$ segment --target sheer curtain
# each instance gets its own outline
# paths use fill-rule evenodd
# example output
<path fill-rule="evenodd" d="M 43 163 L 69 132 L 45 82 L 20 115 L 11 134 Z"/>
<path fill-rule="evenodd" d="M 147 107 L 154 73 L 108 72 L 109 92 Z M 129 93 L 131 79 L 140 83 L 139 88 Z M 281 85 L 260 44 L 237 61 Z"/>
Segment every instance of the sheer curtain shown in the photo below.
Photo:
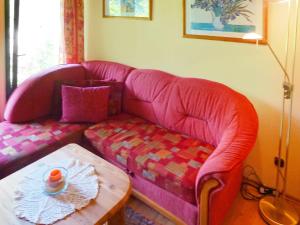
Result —
<path fill-rule="evenodd" d="M 83 0 L 62 0 L 63 16 L 63 44 L 62 55 L 64 63 L 81 63 L 84 59 L 84 9 Z"/>
<path fill-rule="evenodd" d="M 19 9 L 18 41 L 17 48 L 18 48 L 17 59 L 17 84 L 21 83 L 30 76 L 55 65 L 62 63 L 60 56 L 62 30 L 61 13 L 61 0 L 20 0 Z"/>

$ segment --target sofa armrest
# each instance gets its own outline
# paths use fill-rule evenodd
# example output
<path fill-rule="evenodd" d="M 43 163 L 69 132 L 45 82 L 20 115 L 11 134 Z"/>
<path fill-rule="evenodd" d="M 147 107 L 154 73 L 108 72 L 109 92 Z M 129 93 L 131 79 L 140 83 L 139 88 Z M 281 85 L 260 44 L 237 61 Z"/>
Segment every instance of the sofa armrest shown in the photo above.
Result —
<path fill-rule="evenodd" d="M 42 117 L 48 116 L 52 110 L 53 94 L 56 81 L 61 80 L 80 80 L 85 79 L 85 73 L 84 68 L 80 65 L 75 64 L 73 65 L 62 65 L 56 66 L 50 69 L 43 71 L 38 74 L 32 76 L 26 80 L 20 85 L 16 89 L 11 96 L 8 101 L 5 109 L 4 116 L 5 119 L 10 122 L 15 123 L 27 122 Z"/>
<path fill-rule="evenodd" d="M 245 118 L 241 120 L 241 116 L 236 116 L 224 133 L 220 142 L 218 146 L 210 156 L 205 162 L 199 171 L 197 176 L 196 183 L 196 190 L 199 191 L 199 187 L 201 186 L 201 182 L 209 177 L 214 177 L 215 174 L 222 174 L 227 173 L 231 171 L 238 166 L 242 164 L 252 149 L 255 143 L 257 135 L 258 129 L 258 119 L 256 113 L 252 113 Z M 197 193 L 197 197 L 200 192 Z"/>
<path fill-rule="evenodd" d="M 216 217 L 212 215 L 211 210 L 209 213 L 209 223 L 204 225 L 212 224 L 217 225 L 226 214 L 229 207 L 228 203 L 233 201 L 240 188 L 242 173 L 242 166 L 244 161 L 255 144 L 258 130 L 258 117 L 253 107 L 240 105 L 244 110 L 239 110 L 240 113 L 236 114 L 232 121 L 223 133 L 222 137 L 217 147 L 207 160 L 205 162 L 199 171 L 196 180 L 196 197 L 198 201 L 198 205 L 202 203 L 200 197 L 204 187 L 209 180 L 216 180 L 219 186 L 214 188 L 209 197 L 209 208 L 216 214 L 220 214 Z"/>
<path fill-rule="evenodd" d="M 242 164 L 233 169 L 232 171 L 223 173 L 214 173 L 216 174 L 206 176 L 202 181 L 198 197 L 197 198 L 198 202 L 198 207 L 199 211 L 198 216 L 199 216 L 198 221 L 199 221 L 198 225 L 219 225 L 223 224 L 224 219 L 227 213 L 231 207 L 240 189 L 240 185 L 242 177 Z"/>

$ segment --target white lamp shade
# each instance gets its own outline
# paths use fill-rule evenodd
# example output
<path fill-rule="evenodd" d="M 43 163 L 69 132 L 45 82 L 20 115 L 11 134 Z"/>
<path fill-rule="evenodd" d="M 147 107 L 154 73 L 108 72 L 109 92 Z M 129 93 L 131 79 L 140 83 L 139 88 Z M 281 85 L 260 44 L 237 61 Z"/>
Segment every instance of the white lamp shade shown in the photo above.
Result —
<path fill-rule="evenodd" d="M 262 40 L 263 39 L 262 35 L 255 33 L 248 33 L 244 35 L 243 38 L 243 39 L 248 40 Z"/>

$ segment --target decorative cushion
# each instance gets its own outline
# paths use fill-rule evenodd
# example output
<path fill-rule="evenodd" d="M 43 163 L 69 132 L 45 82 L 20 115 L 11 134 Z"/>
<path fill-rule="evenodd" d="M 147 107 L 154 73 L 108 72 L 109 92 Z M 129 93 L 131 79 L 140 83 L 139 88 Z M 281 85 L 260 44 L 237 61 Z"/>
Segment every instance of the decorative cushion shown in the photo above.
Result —
<path fill-rule="evenodd" d="M 83 88 L 79 87 L 63 86 L 62 89 L 62 112 L 63 110 L 61 121 L 64 122 L 69 122 L 73 123 L 80 122 L 95 123 L 107 119 L 108 111 L 108 99 L 109 95 L 110 87 L 105 86 L 101 87 L 87 87 Z"/>
<path fill-rule="evenodd" d="M 8 165 L 13 166 L 19 166 L 19 161 L 25 161 L 22 159 L 28 157 L 29 163 L 35 158 L 31 155 L 38 154 L 42 154 L 46 155 L 49 148 L 55 146 L 55 149 L 68 143 L 73 142 L 79 142 L 83 131 L 86 127 L 86 125 L 72 124 L 68 124 L 60 123 L 56 121 L 52 120 L 42 120 L 38 122 L 19 124 L 13 124 L 6 121 L 0 123 L 0 173 L 3 174 L 3 170 L 9 170 Z M 76 136 L 79 140 L 76 140 Z"/>
<path fill-rule="evenodd" d="M 85 131 L 85 135 L 98 150 L 106 157 L 126 167 L 131 171 L 164 189 L 193 204 L 196 204 L 195 193 L 195 181 L 199 169 L 215 148 L 214 147 L 199 140 L 169 130 L 136 117 L 128 116 L 112 120 L 108 120 L 91 127 Z"/>
<path fill-rule="evenodd" d="M 90 86 L 108 86 L 110 87 L 109 102 L 108 112 L 109 116 L 113 116 L 121 113 L 122 109 L 123 88 L 123 86 L 124 86 L 122 82 L 112 81 L 96 81 L 90 80 Z"/>
<path fill-rule="evenodd" d="M 122 109 L 122 101 L 123 87 L 123 83 L 110 80 L 109 81 L 103 80 L 65 80 L 63 81 L 57 81 L 55 85 L 54 95 L 53 100 L 53 113 L 52 113 L 55 118 L 60 118 L 62 114 L 62 93 L 61 95 L 62 87 L 63 85 L 67 86 L 84 87 L 93 87 L 106 86 L 110 86 L 109 100 L 109 104 L 108 111 L 109 116 L 117 115 L 117 114 L 121 113 Z"/>

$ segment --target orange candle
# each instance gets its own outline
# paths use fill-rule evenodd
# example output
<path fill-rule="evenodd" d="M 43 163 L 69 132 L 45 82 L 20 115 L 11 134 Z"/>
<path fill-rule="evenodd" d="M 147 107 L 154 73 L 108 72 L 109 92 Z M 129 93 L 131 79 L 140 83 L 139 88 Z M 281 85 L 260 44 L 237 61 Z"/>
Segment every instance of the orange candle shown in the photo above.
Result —
<path fill-rule="evenodd" d="M 51 182 L 55 182 L 59 181 L 62 177 L 62 174 L 60 170 L 56 169 L 52 170 L 50 173 L 49 179 Z"/>

